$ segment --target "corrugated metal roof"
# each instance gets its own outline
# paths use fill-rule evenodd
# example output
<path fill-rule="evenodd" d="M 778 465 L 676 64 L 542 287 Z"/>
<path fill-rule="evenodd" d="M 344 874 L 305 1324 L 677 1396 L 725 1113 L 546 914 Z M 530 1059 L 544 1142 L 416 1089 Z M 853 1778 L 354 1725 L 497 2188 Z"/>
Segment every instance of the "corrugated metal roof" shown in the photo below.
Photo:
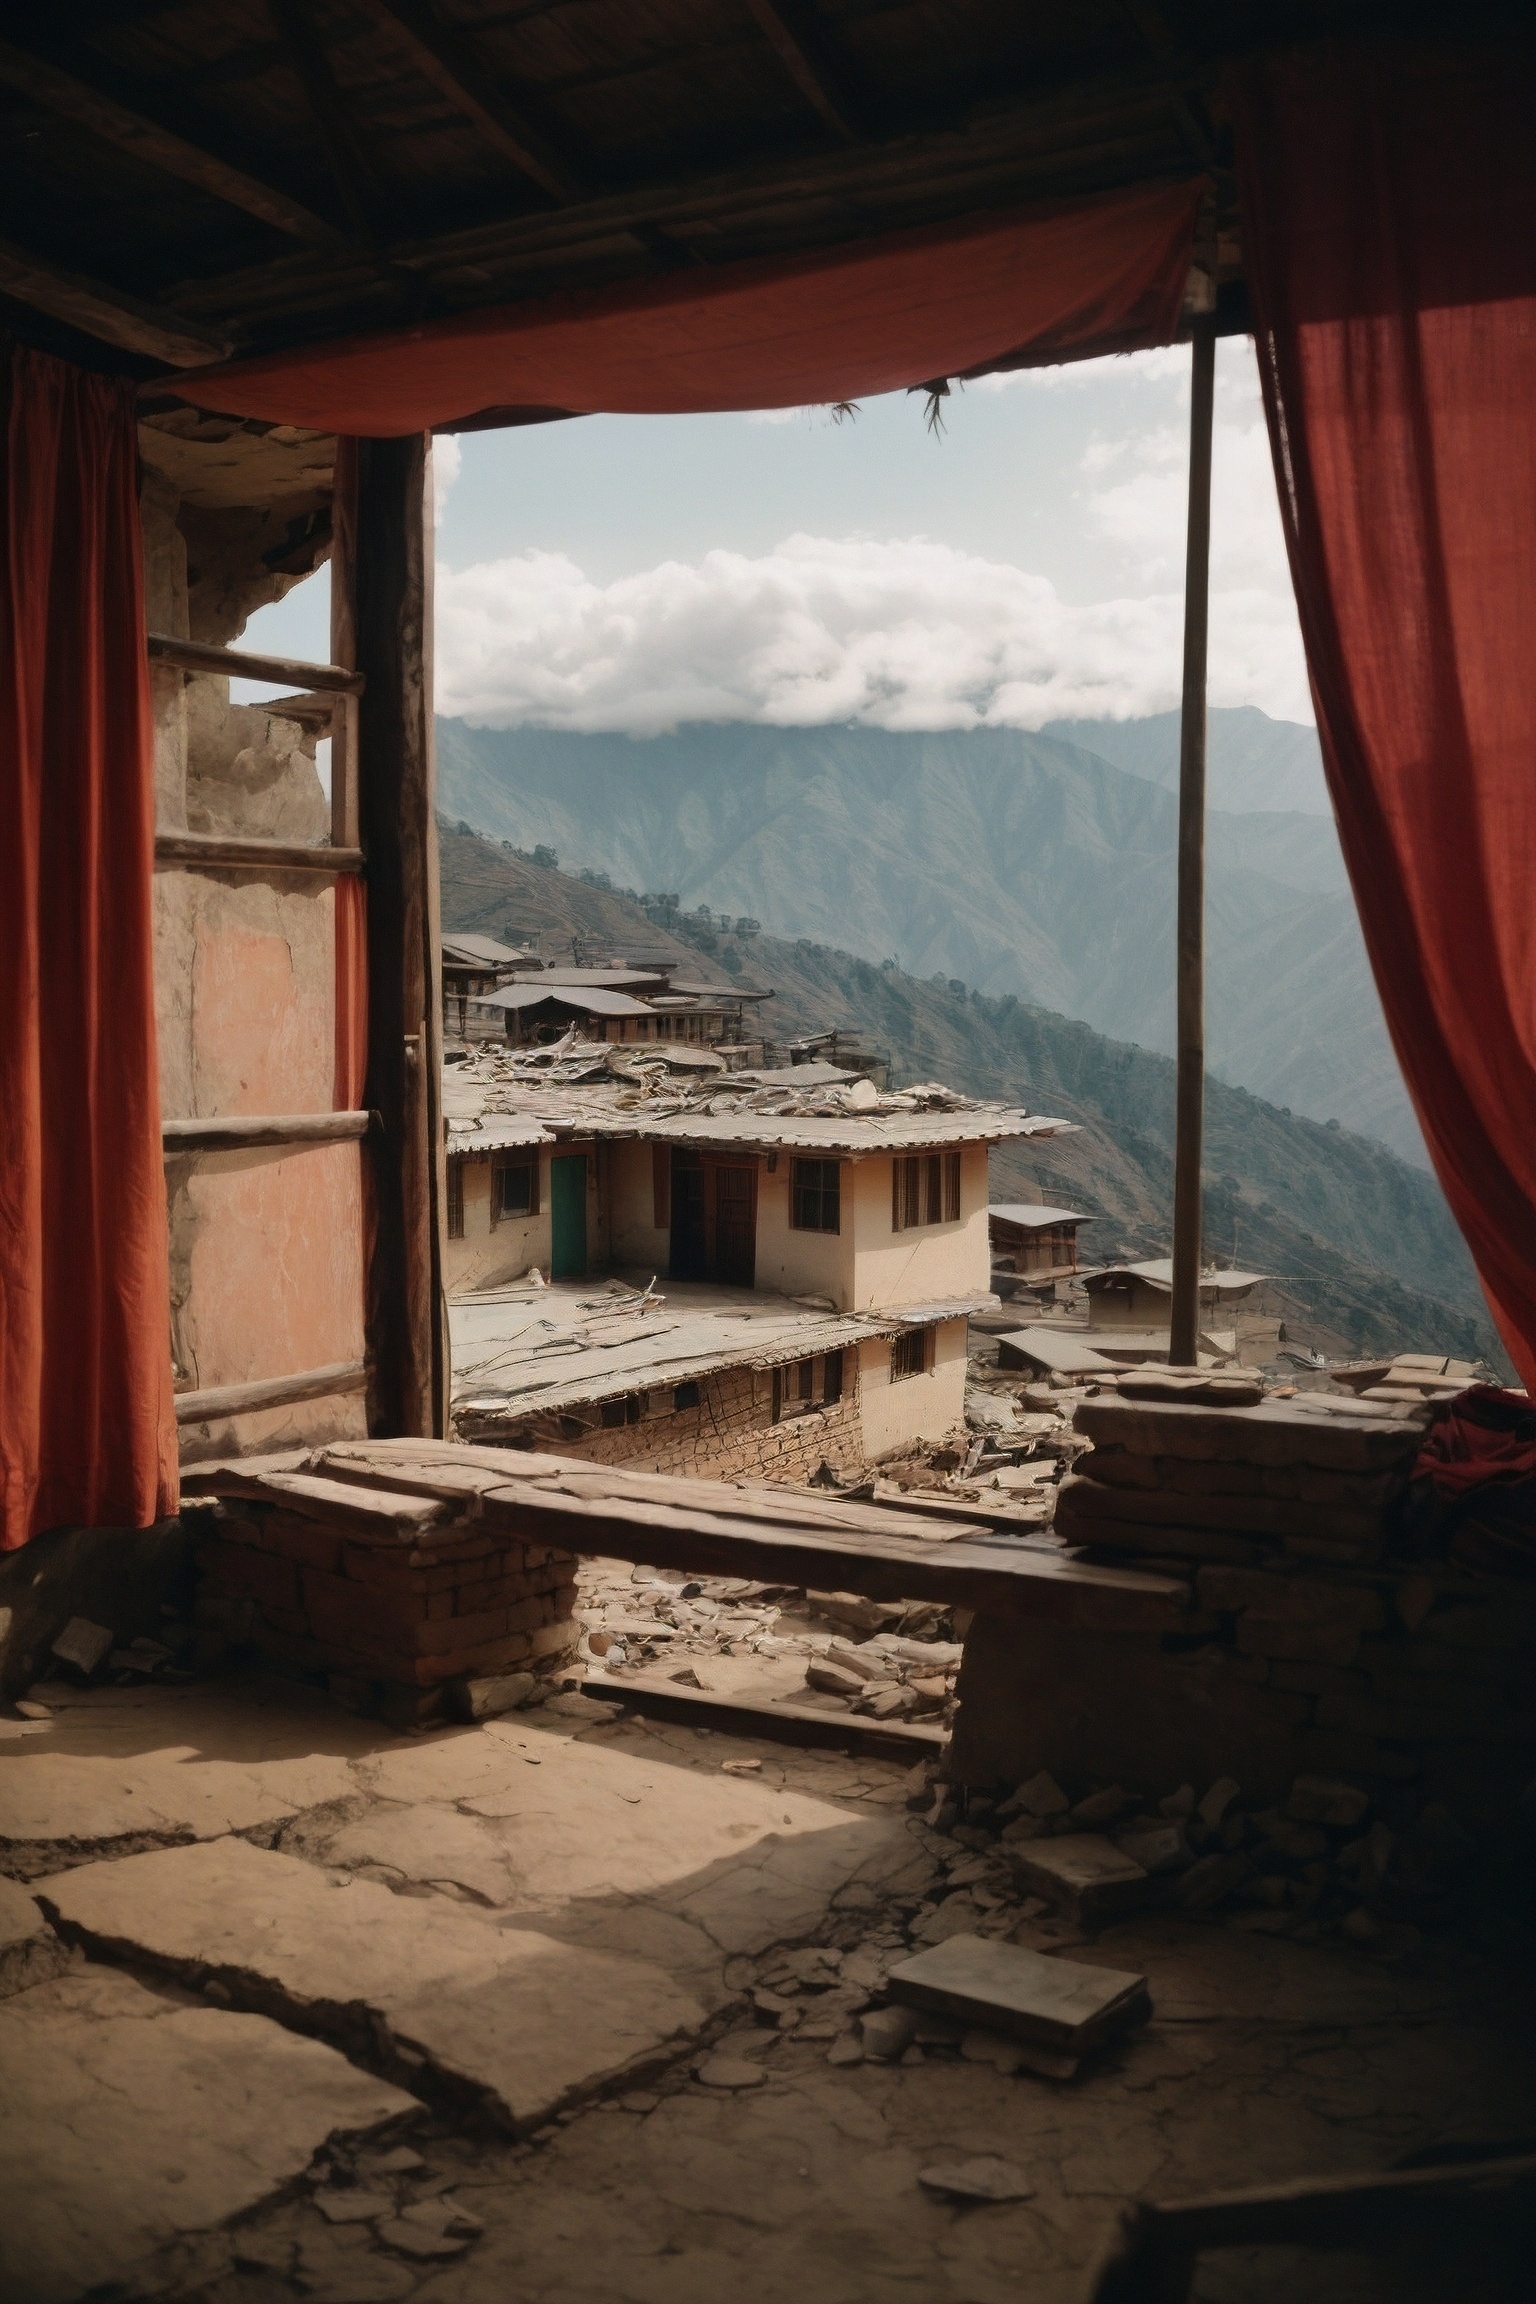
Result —
<path fill-rule="evenodd" d="M 848 1315 L 812 1309 L 784 1296 L 669 1282 L 661 1294 L 641 1293 L 612 1281 L 601 1290 L 573 1283 L 532 1289 L 523 1285 L 459 1297 L 450 1301 L 455 1413 L 514 1421 L 532 1413 L 598 1403 L 653 1386 L 672 1386 L 735 1367 L 766 1369 L 848 1347 L 868 1337 L 892 1337 L 903 1323 L 897 1314 Z"/>
<path fill-rule="evenodd" d="M 1067 1222 L 1090 1222 L 1095 1220 L 1076 1211 L 1037 1204 L 991 1204 L 988 1211 L 989 1217 L 999 1219 L 1026 1229 L 1043 1229 Z"/>
<path fill-rule="evenodd" d="M 1124 1275 L 1138 1278 L 1157 1291 L 1172 1294 L 1172 1262 L 1170 1258 L 1139 1262 L 1112 1265 L 1078 1275 L 1091 1290 L 1095 1282 L 1102 1283 Z M 1199 1288 L 1202 1295 L 1241 1293 L 1263 1283 L 1267 1276 L 1263 1274 L 1207 1267 L 1200 1273 Z"/>
<path fill-rule="evenodd" d="M 554 1002 L 575 1013 L 616 1017 L 650 1015 L 652 1011 L 648 1004 L 624 992 L 601 986 L 566 986 L 552 983 L 547 976 L 535 980 L 509 985 L 482 997 L 479 1004 L 518 1012 Z"/>
<path fill-rule="evenodd" d="M 525 964 L 526 956 L 489 937 L 461 932 L 444 933 L 440 939 L 443 958 L 468 966 L 512 967 Z"/>

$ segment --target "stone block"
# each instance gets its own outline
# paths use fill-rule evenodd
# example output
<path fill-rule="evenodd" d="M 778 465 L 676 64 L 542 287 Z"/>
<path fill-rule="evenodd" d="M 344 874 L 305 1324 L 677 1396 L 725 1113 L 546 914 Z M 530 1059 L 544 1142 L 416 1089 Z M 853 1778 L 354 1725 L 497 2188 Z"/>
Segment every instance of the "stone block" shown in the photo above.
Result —
<path fill-rule="evenodd" d="M 1055 1525 L 1062 1527 L 1064 1506 L 1070 1525 L 1124 1522 L 1159 1528 L 1203 1528 L 1282 1541 L 1294 1534 L 1332 1544 L 1364 1547 L 1380 1541 L 1379 1515 L 1340 1506 L 1304 1506 L 1261 1496 L 1179 1493 L 1167 1489 L 1131 1490 L 1114 1487 L 1092 1477 L 1093 1455 L 1080 1459 L 1082 1469 L 1069 1475 L 1059 1489 Z"/>
<path fill-rule="evenodd" d="M 1080 1833 L 1019 1843 L 1011 1850 L 1016 1879 L 1030 1892 L 1043 1896 L 1055 1909 L 1067 1911 L 1089 1926 L 1136 1908 L 1144 1899 L 1149 1878 L 1144 1868 L 1100 1834 Z"/>
<path fill-rule="evenodd" d="M 1082 1401 L 1074 1415 L 1074 1427 L 1100 1445 L 1120 1445 L 1140 1453 L 1280 1466 L 1305 1463 L 1326 1470 L 1366 1472 L 1396 1469 L 1411 1461 L 1422 1441 L 1423 1423 L 1416 1416 L 1379 1417 L 1305 1409 L 1272 1399 L 1252 1408 L 1215 1408 L 1179 1402 L 1138 1402 L 1102 1395 Z"/>
<path fill-rule="evenodd" d="M 1341 1667 L 1350 1665 L 1356 1659 L 1361 1634 L 1347 1622 L 1339 1625 L 1295 1620 L 1285 1615 L 1277 1617 L 1249 1609 L 1237 1620 L 1236 1643 L 1240 1654 L 1276 1659 L 1319 1662 Z"/>

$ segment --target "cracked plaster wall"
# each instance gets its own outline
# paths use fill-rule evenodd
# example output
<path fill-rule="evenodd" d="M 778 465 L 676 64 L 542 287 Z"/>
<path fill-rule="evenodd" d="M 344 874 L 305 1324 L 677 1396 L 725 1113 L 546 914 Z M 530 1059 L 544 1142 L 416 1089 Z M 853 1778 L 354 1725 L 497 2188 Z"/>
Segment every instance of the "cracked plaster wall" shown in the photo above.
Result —
<path fill-rule="evenodd" d="M 178 1389 L 201 1389 L 363 1357 L 362 1148 L 351 1142 L 300 1151 L 185 1155 L 166 1164 L 171 1237 L 172 1346 Z M 156 987 L 162 1113 L 168 1118 L 328 1111 L 334 1104 L 334 888 L 329 881 L 292 873 L 266 876 L 172 865 L 156 870 Z M 155 667 L 156 808 L 160 828 L 316 843 L 326 838 L 330 811 L 315 763 L 315 731 L 262 707 L 230 703 L 228 681 Z M 176 477 L 148 466 L 141 497 L 149 629 L 219 644 L 235 642 L 253 610 L 283 596 L 325 554 L 326 532 L 311 508 L 195 502 L 196 443 L 183 449 Z M 286 1437 L 323 1439 L 362 1431 L 362 1402 L 354 1395 L 183 1432 L 186 1454 L 270 1445 L 274 1424 Z"/>

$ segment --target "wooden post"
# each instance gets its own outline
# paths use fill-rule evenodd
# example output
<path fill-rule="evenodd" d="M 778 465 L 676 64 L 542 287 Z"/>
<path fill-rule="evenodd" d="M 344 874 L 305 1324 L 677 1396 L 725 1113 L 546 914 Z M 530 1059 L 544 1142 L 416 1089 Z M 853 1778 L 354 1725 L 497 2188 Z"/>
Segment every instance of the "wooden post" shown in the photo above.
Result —
<path fill-rule="evenodd" d="M 1196 1366 L 1202 1245 L 1202 1154 L 1204 1058 L 1204 874 L 1211 471 L 1215 344 L 1213 321 L 1197 320 L 1193 337 L 1179 805 L 1176 994 L 1177 1085 L 1170 1365 Z"/>
<path fill-rule="evenodd" d="M 356 668 L 367 676 L 358 711 L 358 815 L 368 874 L 369 1047 L 365 1103 L 381 1115 L 382 1130 L 374 1145 L 367 1315 L 370 1431 L 377 1436 L 443 1437 L 447 1430 L 449 1363 L 443 1275 L 443 1217 L 446 1187 L 441 1105 L 441 977 L 432 668 L 433 556 L 430 435 L 357 441 L 356 517 L 353 536 Z"/>

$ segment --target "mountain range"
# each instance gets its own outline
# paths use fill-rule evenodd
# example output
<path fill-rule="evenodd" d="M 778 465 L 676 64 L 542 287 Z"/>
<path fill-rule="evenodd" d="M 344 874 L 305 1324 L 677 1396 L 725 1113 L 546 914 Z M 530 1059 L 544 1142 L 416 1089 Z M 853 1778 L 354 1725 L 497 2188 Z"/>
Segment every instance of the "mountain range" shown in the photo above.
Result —
<path fill-rule="evenodd" d="M 538 944 L 547 955 L 684 960 L 690 974 L 772 988 L 772 999 L 753 1012 L 758 1026 L 779 1042 L 832 1027 L 861 1029 L 887 1049 L 898 1082 L 937 1077 L 980 1097 L 1013 1099 L 1076 1122 L 1079 1133 L 996 1149 L 992 1162 L 992 1197 L 1069 1204 L 1093 1220 L 1082 1238 L 1089 1259 L 1167 1254 L 1171 1223 L 1174 1068 L 1169 1058 L 1106 1038 L 1078 1020 L 956 983 L 917 980 L 896 967 L 806 939 L 789 940 L 687 913 L 666 914 L 446 822 L 441 827 L 443 926 Z M 1335 1355 L 1420 1348 L 1504 1362 L 1467 1253 L 1434 1179 L 1371 1139 L 1273 1107 L 1244 1089 L 1207 1080 L 1204 1209 L 1206 1255 L 1269 1273 L 1291 1338 Z"/>
<path fill-rule="evenodd" d="M 945 982 L 1081 1019 L 1103 1035 L 1166 1054 L 1172 1042 L 1178 722 L 1172 713 L 1136 721 L 1059 723 L 1054 729 L 894 733 L 865 727 L 694 725 L 651 739 L 522 728 L 497 732 L 450 719 L 439 724 L 440 801 L 445 813 L 528 852 L 538 845 L 623 889 L 675 893 L 684 909 L 753 916 L 777 932 Z M 1371 1135 L 1422 1167 L 1424 1150 L 1385 1031 L 1322 782 L 1315 731 L 1248 710 L 1211 713 L 1207 931 L 1207 1060 L 1214 1075 L 1279 1107 Z"/>

